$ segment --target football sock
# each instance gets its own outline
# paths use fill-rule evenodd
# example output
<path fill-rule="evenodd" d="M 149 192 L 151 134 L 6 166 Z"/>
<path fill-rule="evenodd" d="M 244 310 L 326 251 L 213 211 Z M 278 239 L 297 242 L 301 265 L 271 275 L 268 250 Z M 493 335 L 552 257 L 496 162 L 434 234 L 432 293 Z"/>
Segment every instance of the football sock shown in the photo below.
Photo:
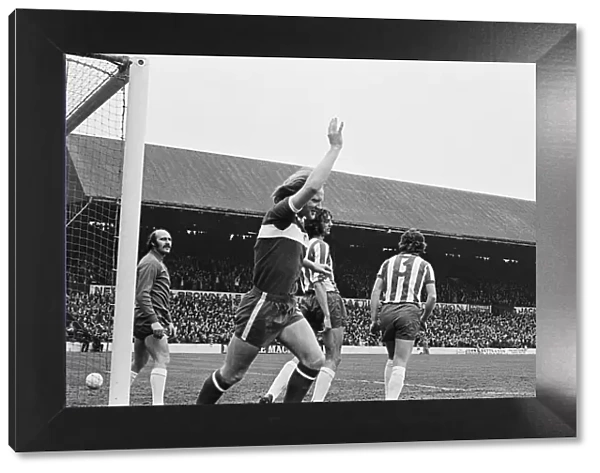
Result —
<path fill-rule="evenodd" d="M 388 386 L 392 372 L 393 364 L 392 360 L 388 359 L 385 366 L 384 375 L 385 399 L 386 398 L 387 399 Z"/>
<path fill-rule="evenodd" d="M 275 401 L 289 382 L 290 377 L 298 364 L 298 360 L 295 358 L 286 363 L 281 370 L 273 382 L 267 393 L 272 395 L 274 401 Z"/>
<path fill-rule="evenodd" d="M 138 374 L 138 373 L 134 372 L 136 371 L 131 371 L 130 374 L 130 386 L 134 382 Z"/>
<path fill-rule="evenodd" d="M 388 385 L 387 390 L 386 400 L 397 400 L 399 397 L 403 387 L 404 383 L 406 369 L 402 366 L 393 366 L 390 378 Z"/>
<path fill-rule="evenodd" d="M 317 378 L 315 383 L 315 387 L 311 403 L 312 402 L 322 402 L 326 396 L 330 388 L 332 382 L 335 376 L 335 371 L 327 367 L 323 367 L 320 371 Z"/>
<path fill-rule="evenodd" d="M 205 381 L 198 395 L 196 402 L 197 405 L 204 404 L 215 404 L 231 385 L 225 382 L 222 377 L 219 370 L 215 370 Z"/>
<path fill-rule="evenodd" d="M 164 405 L 164 394 L 167 374 L 167 370 L 163 368 L 153 368 L 151 372 L 150 379 L 151 388 L 152 392 L 152 405 Z"/>
<path fill-rule="evenodd" d="M 288 383 L 285 397 L 283 402 L 288 403 L 301 403 L 310 387 L 319 373 L 319 370 L 309 368 L 300 363 L 299 363 L 293 372 Z"/>

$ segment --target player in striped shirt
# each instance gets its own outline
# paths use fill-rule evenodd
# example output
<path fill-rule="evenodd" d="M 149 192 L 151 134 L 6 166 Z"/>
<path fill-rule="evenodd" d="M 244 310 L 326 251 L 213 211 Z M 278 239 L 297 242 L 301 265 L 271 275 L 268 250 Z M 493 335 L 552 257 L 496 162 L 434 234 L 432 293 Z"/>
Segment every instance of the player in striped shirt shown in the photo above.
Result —
<path fill-rule="evenodd" d="M 378 272 L 371 296 L 371 333 L 378 333 L 381 327 L 383 333 L 382 340 L 386 345 L 388 357 L 384 372 L 386 400 L 397 400 L 403 388 L 407 363 L 412 353 L 415 339 L 420 329 L 425 329 L 425 325 L 436 304 L 436 292 L 434 271 L 431 265 L 422 258 L 427 245 L 424 236 L 415 229 L 410 229 L 402 235 L 399 247 L 400 253 L 384 261 Z M 423 310 L 421 307 L 421 294 L 424 287 L 428 296 Z M 378 309 L 381 300 L 381 310 Z"/>
<path fill-rule="evenodd" d="M 302 271 L 303 286 L 305 290 L 305 297 L 301 305 L 301 312 L 315 332 L 321 332 L 325 353 L 325 361 L 316 380 L 312 402 L 323 402 L 329 390 L 337 369 L 341 360 L 341 350 L 343 339 L 344 323 L 346 316 L 346 310 L 344 302 L 336 286 L 333 274 L 328 275 L 312 270 L 308 267 L 304 267 Z M 309 247 L 306 260 L 333 269 L 333 263 L 329 245 L 323 239 L 330 234 L 333 223 L 331 212 L 326 209 L 318 209 L 314 219 L 306 222 L 306 229 L 310 238 Z M 298 364 L 298 359 L 294 356 L 282 369 L 273 382 L 267 393 L 260 399 L 259 403 L 272 403 L 284 389 L 290 376 Z"/>
<path fill-rule="evenodd" d="M 241 380 L 261 349 L 269 345 L 276 339 L 290 350 L 300 361 L 289 380 L 284 402 L 301 402 L 317 376 L 325 358 L 310 326 L 298 309 L 295 296 L 297 283 L 305 257 L 308 241 L 303 225 L 303 219 L 315 217 L 316 209 L 320 207 L 324 196 L 323 187 L 342 148 L 342 135 L 343 123 L 338 126 L 337 119 L 332 119 L 328 127 L 329 150 L 321 161 L 312 171 L 303 169 L 295 173 L 276 189 L 272 195 L 274 204 L 263 219 L 254 248 L 253 288 L 242 297 L 235 316 L 235 331 L 228 347 L 224 364 L 205 380 L 196 400 L 196 404 L 214 404 L 232 386 Z"/>

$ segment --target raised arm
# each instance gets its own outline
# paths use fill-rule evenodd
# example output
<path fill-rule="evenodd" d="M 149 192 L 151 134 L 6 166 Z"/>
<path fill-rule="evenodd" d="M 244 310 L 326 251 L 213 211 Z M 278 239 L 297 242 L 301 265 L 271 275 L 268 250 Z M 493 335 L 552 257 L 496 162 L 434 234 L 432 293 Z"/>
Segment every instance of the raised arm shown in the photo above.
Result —
<path fill-rule="evenodd" d="M 336 160 L 338 158 L 343 145 L 342 132 L 344 126 L 343 122 L 338 126 L 337 118 L 330 120 L 328 131 L 328 136 L 330 148 L 318 165 L 312 171 L 303 187 L 295 195 L 291 197 L 291 203 L 296 209 L 300 209 L 322 188 L 329 176 Z"/>

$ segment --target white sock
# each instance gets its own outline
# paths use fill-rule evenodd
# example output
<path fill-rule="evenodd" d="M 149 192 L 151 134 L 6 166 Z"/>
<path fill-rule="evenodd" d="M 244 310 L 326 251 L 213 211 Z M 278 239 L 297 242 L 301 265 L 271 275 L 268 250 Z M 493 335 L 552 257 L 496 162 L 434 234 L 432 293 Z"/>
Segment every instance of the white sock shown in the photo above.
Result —
<path fill-rule="evenodd" d="M 131 371 L 130 374 L 130 385 L 132 385 L 136 378 L 138 374 L 134 371 Z"/>
<path fill-rule="evenodd" d="M 167 374 L 167 370 L 163 368 L 153 368 L 151 372 L 150 378 L 150 382 L 152 391 L 153 405 L 164 405 L 164 394 Z"/>
<path fill-rule="evenodd" d="M 391 371 L 392 371 L 388 385 L 387 390 L 386 400 L 397 400 L 399 397 L 403 387 L 404 383 L 406 368 L 401 366 L 394 366 Z"/>
<path fill-rule="evenodd" d="M 388 387 L 392 371 L 393 365 L 393 364 L 392 360 L 388 359 L 385 365 L 384 374 L 384 383 L 385 395 L 385 399 L 387 399 Z"/>
<path fill-rule="evenodd" d="M 267 393 L 273 395 L 273 402 L 279 396 L 287 385 L 290 378 L 296 367 L 299 361 L 295 358 L 286 363 L 281 370 L 273 382 Z"/>
<path fill-rule="evenodd" d="M 335 372 L 331 369 L 326 367 L 321 368 L 318 376 L 316 380 L 315 385 L 313 396 L 311 402 L 322 402 L 326 396 L 330 388 L 332 382 L 335 376 Z"/>

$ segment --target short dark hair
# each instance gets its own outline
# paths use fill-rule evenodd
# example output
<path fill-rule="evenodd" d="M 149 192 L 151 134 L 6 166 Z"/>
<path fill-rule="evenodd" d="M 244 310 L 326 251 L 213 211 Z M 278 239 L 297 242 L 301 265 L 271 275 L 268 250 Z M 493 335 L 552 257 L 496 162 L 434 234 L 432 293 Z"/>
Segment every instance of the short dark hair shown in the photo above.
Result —
<path fill-rule="evenodd" d="M 419 254 L 424 254 L 428 243 L 425 242 L 425 237 L 416 228 L 412 228 L 405 232 L 402 236 L 399 244 L 399 248 L 400 252 Z"/>
<path fill-rule="evenodd" d="M 308 168 L 302 168 L 290 176 L 279 186 L 275 189 L 271 196 L 275 204 L 289 196 L 296 194 L 304 185 L 312 172 L 312 169 Z"/>
<path fill-rule="evenodd" d="M 156 236 L 157 232 L 161 231 L 165 231 L 168 232 L 168 231 L 162 228 L 158 228 L 151 232 L 147 239 L 146 244 L 146 250 L 149 251 L 153 249 L 157 242 L 157 238 Z"/>
<path fill-rule="evenodd" d="M 304 226 L 309 238 L 311 238 L 323 235 L 323 225 L 326 220 L 333 218 L 331 213 L 328 209 L 322 208 L 316 209 L 315 219 L 306 220 Z"/>

